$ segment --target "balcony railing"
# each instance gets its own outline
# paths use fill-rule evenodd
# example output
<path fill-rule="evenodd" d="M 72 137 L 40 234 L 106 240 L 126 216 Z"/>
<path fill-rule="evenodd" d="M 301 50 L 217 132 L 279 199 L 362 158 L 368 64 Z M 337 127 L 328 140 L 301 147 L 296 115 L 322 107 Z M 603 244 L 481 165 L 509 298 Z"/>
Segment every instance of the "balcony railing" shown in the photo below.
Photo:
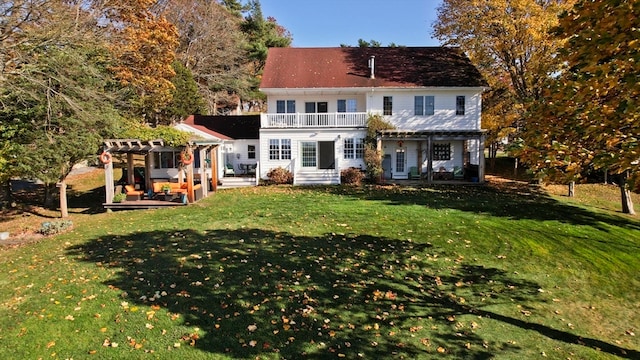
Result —
<path fill-rule="evenodd" d="M 367 127 L 368 113 L 342 112 L 339 113 L 292 113 L 262 114 L 261 121 L 262 128 L 319 128 L 354 127 Z"/>

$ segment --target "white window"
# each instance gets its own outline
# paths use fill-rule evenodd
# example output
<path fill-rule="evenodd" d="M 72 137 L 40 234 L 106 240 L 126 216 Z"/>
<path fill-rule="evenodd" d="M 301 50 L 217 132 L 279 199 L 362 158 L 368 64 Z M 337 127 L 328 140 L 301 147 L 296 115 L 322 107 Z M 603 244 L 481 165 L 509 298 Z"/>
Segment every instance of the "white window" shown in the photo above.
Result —
<path fill-rule="evenodd" d="M 339 99 L 337 102 L 337 109 L 339 113 L 346 112 L 357 112 L 357 100 L 355 99 Z"/>
<path fill-rule="evenodd" d="M 269 139 L 269 160 L 291 160 L 291 139 Z"/>
<path fill-rule="evenodd" d="M 426 115 L 434 115 L 434 96 L 414 96 L 414 111 L 415 115 L 419 116 Z"/>
<path fill-rule="evenodd" d="M 364 138 L 346 138 L 343 143 L 344 147 L 344 159 L 360 159 L 364 158 Z"/>
<path fill-rule="evenodd" d="M 256 157 L 256 149 L 255 145 L 248 145 L 247 149 L 248 159 L 255 159 Z"/>
<path fill-rule="evenodd" d="M 301 142 L 302 158 L 302 167 L 316 167 L 316 142 Z"/>
<path fill-rule="evenodd" d="M 392 115 L 393 101 L 391 96 L 384 96 L 383 99 L 383 115 Z"/>
<path fill-rule="evenodd" d="M 457 96 L 456 99 L 456 115 L 465 115 L 465 96 Z"/>
<path fill-rule="evenodd" d="M 434 144 L 433 147 L 433 154 L 432 159 L 435 160 L 451 160 L 451 147 L 450 143 L 444 143 L 442 144 Z"/>
<path fill-rule="evenodd" d="M 295 107 L 295 100 L 277 100 L 276 103 L 276 112 L 279 113 L 294 113 L 296 112 Z"/>
<path fill-rule="evenodd" d="M 180 153 L 173 151 L 163 151 L 159 152 L 153 152 L 154 164 L 154 168 L 159 169 L 164 169 L 177 168 L 177 164 L 179 163 L 179 157 Z"/>

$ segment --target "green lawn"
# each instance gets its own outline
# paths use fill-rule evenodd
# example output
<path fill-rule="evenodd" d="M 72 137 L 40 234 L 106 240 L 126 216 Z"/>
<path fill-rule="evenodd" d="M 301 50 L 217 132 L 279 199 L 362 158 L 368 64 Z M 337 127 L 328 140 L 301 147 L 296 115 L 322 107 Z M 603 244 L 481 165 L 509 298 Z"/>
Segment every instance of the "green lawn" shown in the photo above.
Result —
<path fill-rule="evenodd" d="M 0 359 L 137 359 L 141 358 L 194 359 L 448 358 L 453 359 L 579 359 L 640 358 L 638 335 L 640 320 L 640 221 L 612 211 L 557 197 L 542 196 L 526 186 L 421 188 L 267 187 L 224 190 L 192 206 L 163 210 L 118 212 L 87 215 L 75 214 L 73 231 L 21 247 L 0 249 Z"/>

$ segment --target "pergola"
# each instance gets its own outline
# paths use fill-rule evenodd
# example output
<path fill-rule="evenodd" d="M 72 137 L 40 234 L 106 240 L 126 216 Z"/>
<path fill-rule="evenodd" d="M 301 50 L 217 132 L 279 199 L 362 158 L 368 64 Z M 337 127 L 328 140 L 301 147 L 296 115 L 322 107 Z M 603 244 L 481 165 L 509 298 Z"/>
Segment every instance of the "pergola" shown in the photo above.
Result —
<path fill-rule="evenodd" d="M 151 157 L 153 152 L 158 152 L 167 148 L 163 140 L 159 139 L 147 141 L 143 141 L 138 139 L 105 139 L 103 145 L 103 151 L 109 155 L 118 154 L 126 154 L 127 158 L 126 165 L 128 178 L 126 183 L 134 185 L 134 155 L 144 155 L 145 183 L 145 188 L 150 189 L 153 185 L 153 179 L 149 176 L 151 173 Z M 217 191 L 217 149 L 223 142 L 216 140 L 192 140 L 186 145 L 181 147 L 183 150 L 192 154 L 198 153 L 201 160 L 200 162 L 199 173 L 203 175 L 202 184 L 203 197 L 208 197 L 208 188 L 206 181 L 206 175 L 205 160 L 208 151 L 210 155 L 212 176 L 211 177 L 211 187 L 214 192 Z M 194 162 L 187 164 L 180 164 L 178 170 L 178 182 L 182 184 L 186 178 L 187 188 L 187 198 L 189 203 L 195 202 L 194 186 Z M 108 161 L 104 163 L 105 174 L 106 204 L 112 204 L 115 191 L 113 165 L 113 161 Z"/>
<path fill-rule="evenodd" d="M 482 183 L 484 180 L 485 167 L 484 146 L 486 130 L 422 130 L 418 131 L 396 130 L 383 130 L 378 132 L 377 141 L 377 150 L 382 151 L 382 140 L 412 141 L 416 141 L 418 145 L 418 168 L 422 162 L 422 146 L 426 146 L 427 162 L 427 171 L 424 179 L 429 183 L 433 181 L 432 157 L 434 141 L 444 140 L 447 141 L 458 141 L 478 140 L 478 181 Z"/>

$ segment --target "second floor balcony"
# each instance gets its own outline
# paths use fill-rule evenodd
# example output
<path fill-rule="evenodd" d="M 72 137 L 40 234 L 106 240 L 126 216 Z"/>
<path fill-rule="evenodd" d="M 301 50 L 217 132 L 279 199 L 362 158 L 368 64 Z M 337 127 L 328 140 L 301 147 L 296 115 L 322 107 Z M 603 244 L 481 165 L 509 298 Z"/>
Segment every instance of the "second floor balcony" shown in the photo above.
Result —
<path fill-rule="evenodd" d="M 326 128 L 367 127 L 368 114 L 363 112 L 339 112 L 337 113 L 275 113 L 261 114 L 261 128 Z"/>

